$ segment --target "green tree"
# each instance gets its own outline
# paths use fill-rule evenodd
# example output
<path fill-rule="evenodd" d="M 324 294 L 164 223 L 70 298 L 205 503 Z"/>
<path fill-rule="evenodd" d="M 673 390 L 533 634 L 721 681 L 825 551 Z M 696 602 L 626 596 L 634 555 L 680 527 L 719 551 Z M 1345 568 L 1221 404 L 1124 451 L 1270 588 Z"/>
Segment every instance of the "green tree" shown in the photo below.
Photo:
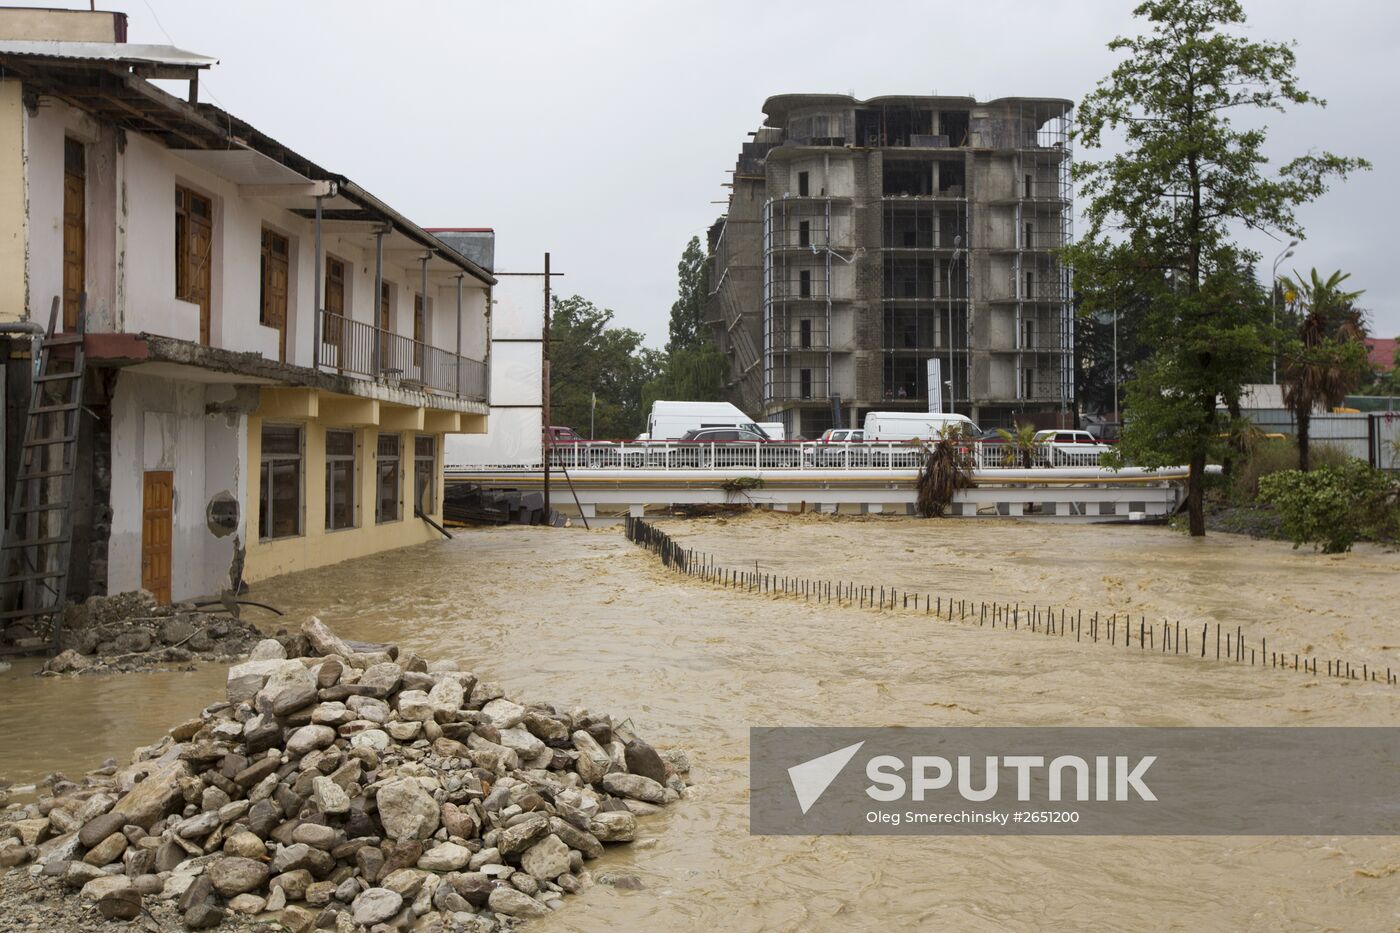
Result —
<path fill-rule="evenodd" d="M 709 289 L 709 264 L 698 237 L 692 237 L 686 246 L 678 265 L 678 297 L 671 307 L 667 353 L 694 348 L 713 343 L 709 328 L 705 321 L 705 306 Z"/>
<path fill-rule="evenodd" d="M 1347 395 L 1358 387 L 1368 372 L 1364 316 L 1355 303 L 1364 291 L 1345 291 L 1340 287 L 1350 275 L 1336 270 L 1324 281 L 1314 267 L 1306 281 L 1299 275 L 1281 278 L 1282 287 L 1303 316 L 1295 338 L 1284 345 L 1282 376 L 1284 403 L 1292 412 L 1296 423 L 1300 471 L 1309 471 L 1310 420 L 1314 408 L 1320 405 L 1329 408 L 1341 405 Z"/>
<path fill-rule="evenodd" d="M 587 435 L 592 414 L 595 436 L 602 438 L 631 438 L 644 429 L 646 413 L 642 401 L 644 387 L 657 373 L 659 353 L 643 346 L 644 335 L 634 330 L 610 326 L 614 313 L 577 295 L 567 298 L 553 297 L 550 327 L 550 361 L 551 423 L 570 426 Z M 596 412 L 593 400 L 596 393 Z"/>
<path fill-rule="evenodd" d="M 709 264 L 697 237 L 691 237 L 678 264 L 678 298 L 672 305 L 669 326 L 669 338 L 664 356 L 659 360 L 657 376 L 647 385 L 643 395 L 643 406 L 648 409 L 656 399 L 686 401 L 717 401 L 725 399 L 729 370 L 728 359 L 718 348 L 703 315 L 709 289 Z"/>
<path fill-rule="evenodd" d="M 1325 193 L 1329 180 L 1367 166 L 1364 161 L 1322 152 L 1299 156 L 1269 175 L 1263 128 L 1236 128 L 1230 115 L 1325 103 L 1301 88 L 1294 77 L 1295 58 L 1292 44 L 1250 40 L 1239 34 L 1246 20 L 1237 0 L 1147 0 L 1133 11 L 1148 27 L 1145 35 L 1115 38 L 1108 46 L 1125 57 L 1080 103 L 1076 139 L 1088 150 L 1103 150 L 1108 134 L 1122 135 L 1118 154 L 1077 164 L 1073 173 L 1087 199 L 1088 234 L 1065 254 L 1085 291 L 1084 311 L 1104 311 L 1103 295 L 1141 293 L 1149 303 L 1142 334 L 1157 348 L 1127 388 L 1132 410 L 1119 450 L 1142 465 L 1189 464 L 1188 501 L 1191 534 L 1204 535 L 1204 479 L 1208 458 L 1217 454 L 1224 421 L 1215 411 L 1219 399 L 1238 399 L 1243 381 L 1267 352 L 1269 324 L 1253 302 L 1242 300 L 1238 271 L 1259 258 L 1231 242 L 1237 228 L 1275 230 L 1302 238 L 1294 208 Z"/>

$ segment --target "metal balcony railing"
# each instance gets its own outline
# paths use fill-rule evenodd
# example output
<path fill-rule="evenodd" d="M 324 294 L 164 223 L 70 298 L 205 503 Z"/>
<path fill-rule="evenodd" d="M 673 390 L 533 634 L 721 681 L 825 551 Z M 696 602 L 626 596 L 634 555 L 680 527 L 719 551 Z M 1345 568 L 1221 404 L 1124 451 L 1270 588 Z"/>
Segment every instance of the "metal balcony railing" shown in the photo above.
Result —
<path fill-rule="evenodd" d="M 360 376 L 405 386 L 423 388 L 463 398 L 487 400 L 487 367 L 484 362 L 460 356 L 453 352 L 337 314 L 321 311 L 319 315 L 321 339 L 317 360 L 318 368 Z"/>

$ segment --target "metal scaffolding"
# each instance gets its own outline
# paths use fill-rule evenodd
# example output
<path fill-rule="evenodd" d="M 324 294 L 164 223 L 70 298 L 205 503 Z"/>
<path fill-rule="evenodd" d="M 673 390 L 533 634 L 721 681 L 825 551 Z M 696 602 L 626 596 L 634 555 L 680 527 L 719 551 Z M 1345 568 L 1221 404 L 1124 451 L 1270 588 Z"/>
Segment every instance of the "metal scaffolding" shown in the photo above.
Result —
<path fill-rule="evenodd" d="M 824 403 L 832 396 L 832 337 L 833 305 L 851 299 L 834 281 L 834 264 L 851 262 L 849 225 L 850 199 L 825 196 L 771 198 L 763 207 L 763 399 L 766 406 L 787 401 Z M 843 221 L 847 229 L 837 230 Z"/>
<path fill-rule="evenodd" d="M 1042 102 L 1024 101 L 1021 106 L 1016 180 L 1019 188 L 1014 208 L 1016 249 L 1013 267 L 1013 292 L 1015 296 L 1016 372 L 1017 399 L 1028 401 L 1056 401 L 1063 410 L 1074 403 L 1074 326 L 1070 272 L 1057 253 L 1072 242 L 1072 220 L 1071 145 L 1068 114 L 1057 109 L 1047 113 Z"/>

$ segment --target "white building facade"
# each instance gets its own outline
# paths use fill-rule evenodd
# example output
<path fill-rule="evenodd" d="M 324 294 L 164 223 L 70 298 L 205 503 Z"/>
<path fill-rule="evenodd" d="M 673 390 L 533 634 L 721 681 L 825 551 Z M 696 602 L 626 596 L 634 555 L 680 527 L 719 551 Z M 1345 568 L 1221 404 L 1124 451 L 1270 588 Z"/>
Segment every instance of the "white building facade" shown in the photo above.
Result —
<path fill-rule="evenodd" d="M 212 595 L 259 579 L 437 538 L 442 506 L 441 476 L 447 435 L 484 431 L 489 403 L 491 273 L 343 176 L 326 170 L 219 108 L 197 103 L 197 78 L 214 60 L 166 47 L 128 46 L 120 19 L 108 42 L 93 40 L 94 19 L 50 10 L 47 21 L 26 10 L 25 34 L 0 28 L 0 322 L 47 322 L 57 307 L 57 330 L 82 330 L 87 363 L 69 591 L 74 597 L 146 587 L 165 600 Z M 6 475 L 15 476 L 29 343 L 14 336 L 6 356 Z M 155 77 L 188 81 L 187 100 L 151 83 Z M 80 34 L 81 42 L 32 39 L 35 28 L 49 28 L 54 40 Z"/>

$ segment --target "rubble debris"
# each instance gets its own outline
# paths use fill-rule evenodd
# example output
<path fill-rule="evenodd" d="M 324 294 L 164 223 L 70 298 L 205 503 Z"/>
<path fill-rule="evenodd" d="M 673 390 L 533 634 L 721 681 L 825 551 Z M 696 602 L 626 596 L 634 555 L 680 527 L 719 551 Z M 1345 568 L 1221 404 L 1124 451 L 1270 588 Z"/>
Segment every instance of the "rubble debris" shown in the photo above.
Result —
<path fill-rule="evenodd" d="M 313 617 L 294 635 L 259 641 L 247 660 L 228 669 L 226 697 L 135 754 L 126 768 L 111 762 L 76 782 L 51 774 L 38 802 L 10 805 L 0 817 L 0 865 L 32 881 L 18 897 L 58 899 L 60 911 L 86 910 L 89 918 L 178 917 L 187 930 L 275 920 L 289 929 L 494 931 L 549 913 L 594 882 L 586 865 L 610 846 L 635 841 L 641 818 L 681 798 L 687 787 L 688 758 L 675 750 L 658 751 L 607 715 L 511 700 L 501 688 L 447 662 L 431 662 L 396 648 L 346 642 Z M 635 875 L 608 879 L 618 887 L 643 888 Z"/>
<path fill-rule="evenodd" d="M 64 608 L 60 653 L 43 665 L 43 674 L 86 674 L 145 670 L 199 660 L 228 662 L 244 656 L 264 636 L 253 623 L 226 613 L 201 611 L 190 603 L 159 605 L 148 591 L 133 591 L 105 597 L 93 597 L 80 604 L 70 604 Z"/>
<path fill-rule="evenodd" d="M 474 483 L 455 482 L 446 484 L 443 505 L 444 519 L 452 523 L 502 525 L 509 524 L 565 526 L 566 520 L 562 514 L 552 509 L 545 512 L 543 493 L 488 489 Z"/>

